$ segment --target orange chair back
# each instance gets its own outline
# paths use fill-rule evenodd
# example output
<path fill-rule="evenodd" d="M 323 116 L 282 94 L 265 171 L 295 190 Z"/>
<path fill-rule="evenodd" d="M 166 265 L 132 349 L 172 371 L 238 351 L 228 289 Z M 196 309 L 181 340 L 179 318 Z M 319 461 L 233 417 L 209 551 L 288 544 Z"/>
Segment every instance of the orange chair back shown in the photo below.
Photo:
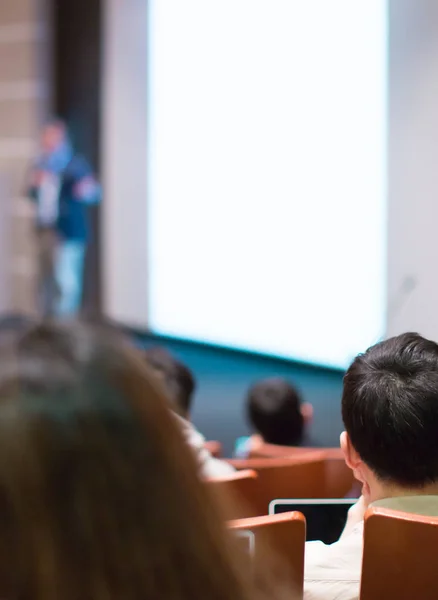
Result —
<path fill-rule="evenodd" d="M 330 451 L 326 453 L 325 464 L 325 482 L 326 488 L 324 497 L 329 498 L 360 497 L 361 493 L 361 484 L 355 478 L 352 470 L 346 464 L 343 455 L 338 455 Z"/>
<path fill-rule="evenodd" d="M 204 446 L 214 458 L 221 458 L 222 456 L 222 444 L 218 441 L 205 441 Z"/>
<path fill-rule="evenodd" d="M 365 519 L 364 538 L 364 549 L 360 600 L 387 600 L 393 598 L 399 600 L 436 600 L 438 596 L 438 581 L 437 577 L 438 567 L 437 555 L 438 541 L 438 518 L 422 516 L 379 508 L 371 508 L 367 512 Z"/>
<path fill-rule="evenodd" d="M 245 518 L 251 517 L 259 514 L 255 506 L 255 500 L 258 495 L 258 476 L 256 472 L 252 470 L 242 470 L 223 478 L 207 479 L 207 484 L 214 495 L 218 497 L 222 504 L 226 520 Z"/>
<path fill-rule="evenodd" d="M 278 557 L 279 567 L 285 569 L 285 573 L 297 594 L 292 597 L 302 597 L 304 572 L 304 553 L 306 530 L 305 516 L 298 512 L 290 512 L 277 515 L 238 520 L 229 522 L 229 526 L 232 530 L 253 532 L 255 538 L 254 557 L 256 575 L 258 564 L 263 569 L 268 553 Z"/>
<path fill-rule="evenodd" d="M 259 491 L 254 505 L 260 515 L 268 515 L 269 504 L 273 499 L 288 498 L 325 498 L 325 463 L 323 455 L 315 455 L 309 456 L 302 456 L 273 459 L 243 459 L 228 461 L 237 468 L 244 468 L 256 471 L 258 475 L 257 487 Z"/>
<path fill-rule="evenodd" d="M 323 497 L 332 498 L 342 498 L 348 495 L 353 495 L 360 494 L 360 487 L 355 493 L 354 488 L 356 481 L 352 472 L 345 463 L 341 448 L 292 447 L 269 444 L 262 443 L 257 449 L 250 451 L 250 458 L 270 458 L 289 457 L 320 456 L 322 452 L 327 461 L 326 468 L 326 489 Z"/>
<path fill-rule="evenodd" d="M 303 456 L 324 451 L 328 453 L 333 453 L 333 456 L 337 456 L 342 457 L 342 452 L 340 448 L 322 448 L 312 447 L 290 446 L 284 446 L 272 444 L 262 443 L 255 448 L 250 450 L 249 458 L 281 458 L 299 456 Z"/>
<path fill-rule="evenodd" d="M 355 489 L 356 481 L 352 472 L 345 463 L 343 454 L 340 448 L 292 448 L 265 444 L 259 448 L 261 453 L 272 454 L 270 457 L 266 456 L 258 458 L 242 459 L 234 459 L 230 461 L 236 468 L 250 468 L 257 471 L 271 460 L 283 461 L 292 460 L 296 462 L 303 462 L 317 460 L 325 460 L 324 476 L 319 478 L 318 487 L 318 491 L 321 495 L 316 496 L 307 494 L 304 496 L 300 495 L 294 497 L 302 497 L 339 498 L 360 496 L 360 486 Z M 275 457 L 275 451 L 279 454 L 289 449 L 290 454 L 282 457 Z"/>

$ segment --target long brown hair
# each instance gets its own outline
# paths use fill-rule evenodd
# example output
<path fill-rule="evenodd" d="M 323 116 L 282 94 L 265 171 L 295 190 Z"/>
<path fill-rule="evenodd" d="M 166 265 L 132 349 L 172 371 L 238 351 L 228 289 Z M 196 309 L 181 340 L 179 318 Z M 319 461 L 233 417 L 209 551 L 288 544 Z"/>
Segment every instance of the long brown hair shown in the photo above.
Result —
<path fill-rule="evenodd" d="M 194 462 L 154 382 L 135 352 L 119 340 L 85 326 L 65 327 L 44 325 L 24 333 L 0 355 L 0 596 L 12 600 L 252 600 L 260 597 L 242 574 L 241 564 L 234 554 L 224 525 L 206 489 L 198 480 Z"/>

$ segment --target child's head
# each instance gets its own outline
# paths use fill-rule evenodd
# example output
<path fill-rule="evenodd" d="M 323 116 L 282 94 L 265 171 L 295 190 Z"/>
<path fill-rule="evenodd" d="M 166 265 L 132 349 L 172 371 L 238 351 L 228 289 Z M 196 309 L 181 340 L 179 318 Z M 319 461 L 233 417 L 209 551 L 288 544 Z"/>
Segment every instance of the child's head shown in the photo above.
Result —
<path fill-rule="evenodd" d="M 255 383 L 249 390 L 246 401 L 247 413 L 250 422 L 255 431 L 260 434 L 266 443 L 290 446 L 297 446 L 302 443 L 306 422 L 310 420 L 313 413 L 312 405 L 302 404 L 300 396 L 296 389 L 284 378 L 270 378 Z"/>

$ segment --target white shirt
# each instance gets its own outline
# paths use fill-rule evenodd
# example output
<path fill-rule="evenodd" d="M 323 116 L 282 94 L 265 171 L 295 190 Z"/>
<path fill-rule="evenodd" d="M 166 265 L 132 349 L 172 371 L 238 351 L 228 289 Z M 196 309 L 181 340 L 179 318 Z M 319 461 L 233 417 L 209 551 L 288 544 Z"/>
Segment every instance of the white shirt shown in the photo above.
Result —
<path fill-rule="evenodd" d="M 205 447 L 205 439 L 195 428 L 190 422 L 176 415 L 186 441 L 191 448 L 198 464 L 200 475 L 204 478 L 217 478 L 226 477 L 234 473 L 235 469 L 230 465 L 224 461 L 214 458 Z"/>
<path fill-rule="evenodd" d="M 355 526 L 349 535 L 344 537 L 334 544 L 326 545 L 322 542 L 307 542 L 305 552 L 305 571 L 304 600 L 357 600 L 359 597 L 363 547 L 363 521 Z"/>
<path fill-rule="evenodd" d="M 352 529 L 351 533 L 343 537 L 337 542 L 328 546 L 320 542 L 307 542 L 305 553 L 305 569 L 304 600 L 359 600 L 363 547 L 363 533 L 364 525 L 363 520 Z M 438 496 L 406 496 L 381 500 L 372 504 L 373 507 L 383 507 L 395 510 L 431 516 L 438 516 Z"/>
<path fill-rule="evenodd" d="M 43 226 L 51 226 L 55 224 L 58 217 L 59 209 L 60 179 L 57 175 L 50 173 L 45 173 L 38 190 L 38 222 Z"/>

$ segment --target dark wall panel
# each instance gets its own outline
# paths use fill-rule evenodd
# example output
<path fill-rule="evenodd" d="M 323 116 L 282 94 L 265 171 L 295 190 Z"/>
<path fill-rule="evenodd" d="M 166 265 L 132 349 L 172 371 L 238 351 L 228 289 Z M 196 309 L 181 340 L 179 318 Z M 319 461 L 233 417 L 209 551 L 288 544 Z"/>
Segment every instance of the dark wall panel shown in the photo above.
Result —
<path fill-rule="evenodd" d="M 73 142 L 77 151 L 84 154 L 91 162 L 98 175 L 99 173 L 100 138 L 101 75 L 102 21 L 102 0 L 52 0 L 52 5 L 54 74 L 53 97 L 53 106 L 56 114 L 67 121 Z M 100 307 L 99 213 L 102 207 L 92 208 L 92 241 L 88 250 L 85 279 L 84 302 L 85 308 L 91 311 L 99 311 Z"/>

